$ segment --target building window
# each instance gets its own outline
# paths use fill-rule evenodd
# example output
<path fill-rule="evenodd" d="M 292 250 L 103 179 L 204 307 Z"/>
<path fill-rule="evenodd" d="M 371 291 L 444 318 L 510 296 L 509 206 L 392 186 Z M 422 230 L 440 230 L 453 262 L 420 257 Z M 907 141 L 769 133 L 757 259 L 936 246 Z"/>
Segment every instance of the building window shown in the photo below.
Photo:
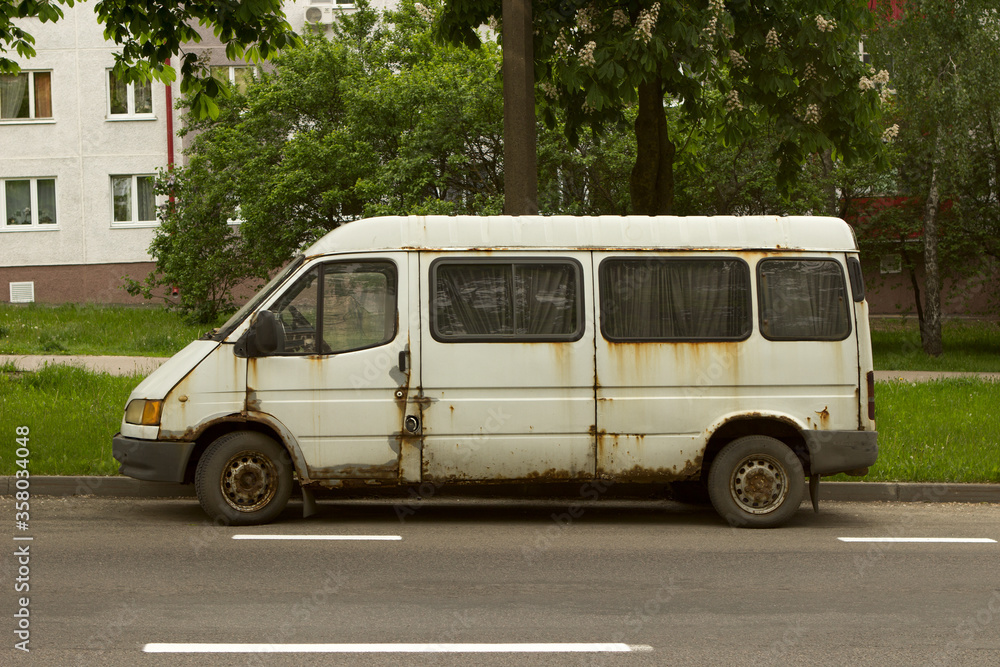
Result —
<path fill-rule="evenodd" d="M 581 292 L 578 288 L 580 268 L 576 262 L 570 261 L 525 259 L 512 261 L 484 260 L 440 260 L 432 266 L 431 329 L 434 339 L 445 342 L 574 341 L 583 335 Z"/>
<path fill-rule="evenodd" d="M 153 111 L 152 106 L 152 100 L 151 81 L 144 82 L 128 83 L 117 78 L 113 70 L 108 70 L 109 116 L 117 117 L 151 116 Z"/>
<path fill-rule="evenodd" d="M 27 120 L 52 118 L 51 71 L 23 71 L 16 75 L 0 75 L 0 120 Z"/>
<path fill-rule="evenodd" d="M 601 295 L 601 327 L 604 337 L 611 341 L 679 341 L 740 340 L 747 338 L 752 330 L 749 267 L 744 261 L 731 258 L 715 259 L 614 258 L 602 262 L 599 272 Z"/>
<path fill-rule="evenodd" d="M 154 188 L 154 175 L 116 175 L 111 177 L 113 212 L 113 221 L 115 225 L 143 224 L 142 225 L 156 224 L 156 212 Z"/>
<path fill-rule="evenodd" d="M 884 275 L 889 274 L 898 274 L 902 272 L 902 262 L 901 255 L 897 253 L 884 255 L 880 260 L 880 273 Z"/>
<path fill-rule="evenodd" d="M 56 210 L 55 178 L 26 178 L 24 179 L 8 179 L 0 181 L 0 208 L 4 213 L 2 228 L 10 230 L 54 227 L 57 221 Z"/>
<path fill-rule="evenodd" d="M 760 329 L 765 338 L 772 340 L 806 340 L 835 341 L 847 339 L 851 330 L 846 287 L 841 266 L 836 260 L 764 260 L 758 264 L 758 295 L 760 306 Z"/>
<path fill-rule="evenodd" d="M 233 86 L 241 93 L 245 93 L 248 86 L 256 77 L 256 68 L 249 66 L 230 65 L 232 66 L 211 66 L 211 72 L 214 77 Z"/>

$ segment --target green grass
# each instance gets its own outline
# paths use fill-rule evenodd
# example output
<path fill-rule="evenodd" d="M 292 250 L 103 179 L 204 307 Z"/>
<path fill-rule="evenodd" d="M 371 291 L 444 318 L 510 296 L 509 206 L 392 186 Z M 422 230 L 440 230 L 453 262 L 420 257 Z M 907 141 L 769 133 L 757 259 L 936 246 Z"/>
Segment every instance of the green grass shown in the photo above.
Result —
<path fill-rule="evenodd" d="M 970 378 L 956 378 L 920 383 L 898 382 L 879 382 L 876 387 L 876 419 L 879 435 L 879 458 L 864 481 L 929 482 L 1000 482 L 1000 383 Z M 838 476 L 830 479 L 845 481 L 858 479 Z"/>
<path fill-rule="evenodd" d="M 880 457 L 865 481 L 946 482 L 1000 482 L 1000 383 L 964 378 L 921 383 L 894 382 L 878 383 L 876 391 Z M 120 377 L 92 373 L 70 366 L 48 366 L 35 373 L 12 372 L 10 365 L 0 368 L 0 436 L 9 440 L 0 453 L 0 475 L 12 475 L 17 467 L 13 459 L 15 430 L 19 425 L 30 428 L 30 471 L 36 475 L 114 475 L 118 467 L 111 454 L 111 438 L 119 429 L 125 403 L 132 388 L 142 379 L 139 375 Z M 853 479 L 840 476 L 831 479 Z"/>
<path fill-rule="evenodd" d="M 937 359 L 926 354 L 922 350 L 918 325 L 915 320 L 873 318 L 871 322 L 874 365 L 877 370 L 913 370 L 938 371 L 1000 372 L 1000 322 L 976 321 L 952 321 L 944 323 L 942 335 L 944 351 Z"/>
<path fill-rule="evenodd" d="M 117 473 L 117 462 L 112 459 L 111 439 L 119 429 L 126 400 L 131 391 L 142 378 L 138 375 L 116 377 L 103 373 L 92 373 L 77 367 L 62 365 L 47 366 L 38 372 L 12 372 L 6 364 L 0 373 L 0 435 L 5 441 L 0 449 L 0 475 L 13 475 L 18 466 L 14 460 L 16 429 L 23 426 L 29 429 L 29 470 L 32 475 L 107 475 Z"/>
<path fill-rule="evenodd" d="M 55 354 L 150 356 L 171 356 L 212 327 L 207 325 L 195 326 L 186 323 L 179 314 L 162 308 L 144 307 L 81 305 L 69 304 L 61 306 L 0 304 L 0 354 Z"/>

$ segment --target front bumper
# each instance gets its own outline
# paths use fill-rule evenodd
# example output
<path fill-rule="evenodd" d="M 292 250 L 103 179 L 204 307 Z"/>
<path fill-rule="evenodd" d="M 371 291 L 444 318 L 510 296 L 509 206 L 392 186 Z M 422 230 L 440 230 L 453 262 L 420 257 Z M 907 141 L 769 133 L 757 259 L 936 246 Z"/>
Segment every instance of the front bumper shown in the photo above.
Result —
<path fill-rule="evenodd" d="M 802 432 L 810 454 L 810 475 L 830 475 L 856 471 L 867 468 L 875 463 L 878 454 L 877 439 L 877 431 L 820 431 L 814 430 Z"/>
<path fill-rule="evenodd" d="M 120 464 L 119 473 L 141 480 L 172 482 L 184 482 L 188 462 L 196 443 L 190 442 L 145 440 L 126 437 L 118 433 L 113 438 L 113 456 Z"/>

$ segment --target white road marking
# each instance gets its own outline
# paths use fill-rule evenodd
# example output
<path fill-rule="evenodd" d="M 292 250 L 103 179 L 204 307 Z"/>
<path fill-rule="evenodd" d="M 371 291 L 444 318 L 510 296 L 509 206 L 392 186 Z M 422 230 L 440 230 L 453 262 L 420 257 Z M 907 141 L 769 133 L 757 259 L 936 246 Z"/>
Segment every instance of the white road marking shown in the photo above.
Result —
<path fill-rule="evenodd" d="M 838 540 L 845 542 L 871 542 L 894 543 L 996 543 L 996 540 L 988 538 L 960 538 L 944 537 L 940 538 L 932 537 L 839 537 Z"/>
<path fill-rule="evenodd" d="M 459 643 L 420 644 L 410 643 L 354 644 L 242 644 L 210 643 L 148 643 L 143 648 L 143 652 L 150 653 L 554 653 L 571 652 L 576 653 L 591 652 L 614 653 L 633 652 L 648 652 L 654 649 L 648 645 L 631 645 L 620 643 Z"/>
<path fill-rule="evenodd" d="M 234 534 L 231 539 L 238 540 L 340 540 L 395 541 L 402 540 L 401 536 L 395 535 L 323 535 L 313 534 L 295 535 L 273 534 Z"/>

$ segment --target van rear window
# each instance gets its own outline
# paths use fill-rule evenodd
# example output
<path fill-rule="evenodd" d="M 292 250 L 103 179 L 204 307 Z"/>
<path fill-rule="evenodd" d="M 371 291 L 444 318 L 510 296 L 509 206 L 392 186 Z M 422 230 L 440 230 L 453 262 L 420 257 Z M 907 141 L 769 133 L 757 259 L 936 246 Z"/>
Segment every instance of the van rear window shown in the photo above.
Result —
<path fill-rule="evenodd" d="M 749 336 L 752 329 L 749 270 L 746 262 L 733 258 L 710 258 L 688 259 L 658 258 L 624 259 L 606 259 L 600 266 L 599 273 L 601 296 L 601 327 L 604 337 L 611 341 L 680 341 L 741 340 Z"/>
<path fill-rule="evenodd" d="M 760 329 L 765 338 L 773 340 L 807 340 L 830 341 L 844 340 L 849 336 L 851 329 L 844 276 L 840 263 L 834 260 L 778 260 L 762 260 L 758 265 L 758 285 L 760 312 Z"/>
<path fill-rule="evenodd" d="M 432 334 L 435 339 L 448 342 L 525 341 L 563 341 L 579 339 L 583 332 L 580 301 L 582 294 L 578 288 L 580 269 L 576 262 L 543 260 L 488 261 L 475 262 L 440 260 L 432 266 Z"/>

